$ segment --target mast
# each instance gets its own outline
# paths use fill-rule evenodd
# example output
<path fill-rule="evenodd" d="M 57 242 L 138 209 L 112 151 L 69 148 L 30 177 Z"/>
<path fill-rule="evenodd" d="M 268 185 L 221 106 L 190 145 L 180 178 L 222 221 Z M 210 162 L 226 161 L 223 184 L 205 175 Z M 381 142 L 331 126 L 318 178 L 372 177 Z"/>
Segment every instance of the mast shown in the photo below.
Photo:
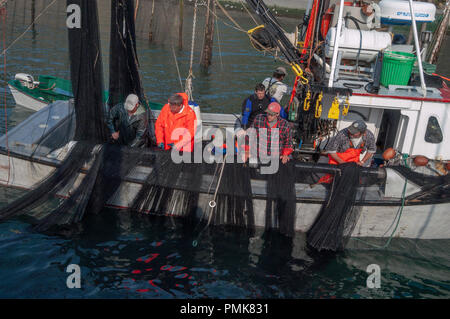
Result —
<path fill-rule="evenodd" d="M 421 54 L 420 46 L 418 36 L 414 10 L 412 0 L 409 0 L 410 11 L 411 15 L 413 32 L 415 45 L 417 59 L 418 61 L 419 72 L 421 83 L 422 93 L 425 98 L 426 95 L 426 86 L 423 73 L 423 68 Z"/>
<path fill-rule="evenodd" d="M 340 0 L 340 5 L 338 19 L 334 44 L 334 48 L 333 52 L 332 63 L 329 81 L 328 83 L 328 87 L 332 87 L 333 85 L 334 79 L 334 75 L 337 62 L 337 57 L 339 48 L 339 44 L 342 27 L 343 14 L 344 4 L 344 0 Z"/>

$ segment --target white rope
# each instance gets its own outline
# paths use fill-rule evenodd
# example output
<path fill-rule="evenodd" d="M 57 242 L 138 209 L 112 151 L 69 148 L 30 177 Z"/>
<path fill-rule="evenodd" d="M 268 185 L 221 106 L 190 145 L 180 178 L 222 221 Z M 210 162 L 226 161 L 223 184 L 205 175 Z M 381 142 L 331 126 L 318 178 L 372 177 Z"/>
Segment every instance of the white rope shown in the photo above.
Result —
<path fill-rule="evenodd" d="M 188 96 L 189 100 L 193 101 L 193 83 L 192 79 L 194 78 L 193 71 L 193 66 L 195 39 L 196 24 L 197 20 L 197 15 L 198 1 L 196 0 L 194 8 L 193 27 L 191 41 L 191 48 L 190 65 L 188 77 L 187 77 L 185 85 L 185 92 Z"/>
<path fill-rule="evenodd" d="M 18 41 L 28 32 L 35 23 L 57 0 L 55 0 L 47 6 L 33 21 L 21 35 L 17 38 L 4 50 L 2 52 L 0 55 L 1 56 L 2 56 Z"/>

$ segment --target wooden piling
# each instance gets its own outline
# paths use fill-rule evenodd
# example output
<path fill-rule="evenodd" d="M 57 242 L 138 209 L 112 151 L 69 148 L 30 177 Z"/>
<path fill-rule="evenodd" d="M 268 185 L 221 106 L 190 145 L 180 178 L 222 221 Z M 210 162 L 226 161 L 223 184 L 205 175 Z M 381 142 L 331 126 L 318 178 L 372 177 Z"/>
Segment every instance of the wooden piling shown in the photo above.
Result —
<path fill-rule="evenodd" d="M 202 67 L 207 68 L 211 65 L 212 61 L 212 53 L 214 36 L 214 32 L 215 18 L 213 13 L 215 6 L 215 0 L 207 0 L 207 7 L 205 27 L 204 40 L 204 44 L 202 52 L 201 65 Z"/>
<path fill-rule="evenodd" d="M 179 41 L 178 46 L 180 51 L 182 50 L 183 46 L 183 30 L 184 12 L 184 0 L 180 0 L 180 4 L 179 2 L 180 7 L 180 11 L 179 26 Z"/>
<path fill-rule="evenodd" d="M 155 0 L 153 0 L 152 4 L 151 19 L 150 17 L 149 28 L 149 41 L 150 43 L 153 42 L 153 23 L 155 8 Z"/>

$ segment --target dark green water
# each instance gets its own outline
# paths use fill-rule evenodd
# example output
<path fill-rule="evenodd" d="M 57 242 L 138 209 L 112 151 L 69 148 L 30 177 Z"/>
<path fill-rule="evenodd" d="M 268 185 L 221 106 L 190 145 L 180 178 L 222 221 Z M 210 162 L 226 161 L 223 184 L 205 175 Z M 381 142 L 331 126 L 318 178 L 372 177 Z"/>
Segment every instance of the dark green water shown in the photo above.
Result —
<path fill-rule="evenodd" d="M 99 216 L 89 216 L 82 224 L 82 233 L 72 238 L 53 237 L 32 232 L 25 220 L 18 219 L 0 224 L 0 298 L 201 298 L 205 297 L 216 298 L 450 298 L 450 241 L 419 241 L 394 239 L 387 250 L 350 249 L 342 253 L 329 255 L 319 254 L 305 247 L 304 236 L 298 234 L 296 238 L 287 238 L 276 233 L 258 232 L 250 235 L 241 229 L 209 228 L 198 237 L 204 225 L 192 225 L 176 219 L 133 215 L 105 209 Z M 244 35 L 219 22 L 222 63 L 218 56 L 219 46 L 215 47 L 214 66 L 205 74 L 197 67 L 202 37 L 198 36 L 194 72 L 194 95 L 204 111 L 226 112 L 239 111 L 242 99 L 252 92 L 254 85 L 272 72 L 278 64 L 253 50 Z M 1 95 L 3 100 L 7 79 L 12 79 L 15 73 L 48 74 L 68 78 L 69 70 L 65 21 L 65 1 L 58 1 L 39 21 L 40 22 L 7 52 L 7 78 L 1 77 Z M 139 41 L 138 45 L 143 83 L 148 97 L 155 102 L 164 102 L 171 93 L 180 90 L 177 72 L 172 55 L 170 33 L 176 33 L 177 27 L 166 23 L 160 6 L 154 44 L 148 44 L 145 24 L 148 19 L 141 12 L 138 18 Z M 31 20 L 32 1 L 16 0 L 8 3 L 8 25 L 1 29 L 9 43 L 25 31 Z M 187 75 L 190 51 L 190 9 L 187 9 L 185 31 L 185 51 L 175 50 L 183 79 Z M 33 112 L 15 105 L 12 97 L 7 91 L 6 102 L 9 129 L 26 118 Z M 66 267 L 71 264 L 79 264 L 82 272 L 82 289 L 68 289 Z M 367 265 L 379 264 L 381 272 L 381 289 L 367 288 Z M 101 15 L 104 62 L 107 67 L 109 8 L 101 7 Z M 10 190 L 0 189 L 0 202 L 10 201 L 16 195 Z M 238 22 L 247 28 L 253 26 L 252 21 L 241 14 L 235 14 Z M 51 2 L 35 0 L 36 16 Z M 288 29 L 296 24 L 296 20 L 282 19 Z M 1 114 L 0 133 L 5 131 L 5 116 Z M 142 12 L 148 11 L 148 3 L 144 2 Z M 200 32 L 204 14 L 200 14 Z M 196 248 L 191 244 L 195 240 L 199 240 Z M 173 13 L 174 9 L 167 6 L 167 12 Z"/>

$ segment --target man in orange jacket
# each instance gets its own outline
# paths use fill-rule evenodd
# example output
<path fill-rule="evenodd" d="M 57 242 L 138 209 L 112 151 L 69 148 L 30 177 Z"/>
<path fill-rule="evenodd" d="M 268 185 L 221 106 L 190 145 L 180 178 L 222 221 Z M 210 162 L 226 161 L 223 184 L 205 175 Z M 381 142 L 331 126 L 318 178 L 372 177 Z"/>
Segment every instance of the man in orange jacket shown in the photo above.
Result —
<path fill-rule="evenodd" d="M 174 147 L 179 151 L 188 152 L 193 152 L 194 138 L 196 127 L 196 117 L 195 113 L 188 104 L 188 96 L 184 93 L 179 93 L 171 96 L 168 102 L 162 109 L 155 124 L 155 132 L 157 144 L 161 149 L 168 150 Z"/>

